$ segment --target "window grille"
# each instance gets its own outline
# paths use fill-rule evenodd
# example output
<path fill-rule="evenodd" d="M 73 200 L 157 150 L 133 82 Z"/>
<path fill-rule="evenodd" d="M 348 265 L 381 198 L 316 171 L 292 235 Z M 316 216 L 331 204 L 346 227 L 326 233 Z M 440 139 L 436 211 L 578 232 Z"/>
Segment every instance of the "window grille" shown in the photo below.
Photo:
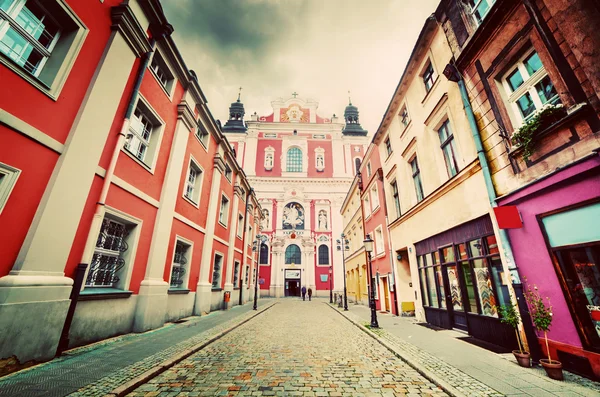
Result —
<path fill-rule="evenodd" d="M 184 282 L 185 266 L 187 264 L 187 260 L 186 256 L 189 246 L 179 241 L 177 241 L 175 249 L 174 262 L 173 262 L 171 278 L 170 285 L 171 287 L 180 288 Z"/>
<path fill-rule="evenodd" d="M 240 269 L 240 263 L 236 261 L 234 264 L 234 271 L 233 280 L 233 284 L 235 288 L 239 288 L 240 286 L 239 287 L 240 273 L 239 275 Z"/>
<path fill-rule="evenodd" d="M 128 234 L 128 229 L 125 224 L 109 219 L 105 218 L 102 223 L 101 229 L 98 238 L 85 285 L 87 287 L 113 287 L 119 281 L 118 272 L 125 266 L 125 261 L 121 255 L 128 250 L 128 245 L 126 241 Z"/>
<path fill-rule="evenodd" d="M 285 253 L 285 264 L 301 264 L 301 251 L 300 249 L 297 245 L 293 244 L 287 247 Z"/>
<path fill-rule="evenodd" d="M 287 153 L 287 172 L 302 172 L 302 151 L 298 148 L 290 148 Z"/>
<path fill-rule="evenodd" d="M 221 269 L 222 257 L 219 255 L 215 255 L 214 258 L 213 276 L 212 281 L 212 289 L 216 289 L 220 288 L 221 282 L 220 284 L 221 278 Z"/>
<path fill-rule="evenodd" d="M 319 246 L 318 253 L 318 261 L 319 265 L 328 265 L 329 263 L 329 248 L 328 246 L 323 244 Z"/>

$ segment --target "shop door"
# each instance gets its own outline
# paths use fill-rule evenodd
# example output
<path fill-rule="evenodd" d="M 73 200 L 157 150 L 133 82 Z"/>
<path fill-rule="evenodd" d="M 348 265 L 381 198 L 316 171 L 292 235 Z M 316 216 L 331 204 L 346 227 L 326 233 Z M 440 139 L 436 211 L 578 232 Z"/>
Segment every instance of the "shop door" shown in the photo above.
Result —
<path fill-rule="evenodd" d="M 459 270 L 455 264 L 443 265 L 444 273 L 443 272 L 446 295 L 447 308 L 450 318 L 450 322 L 453 328 L 468 331 L 467 322 L 467 318 L 464 307 L 463 300 L 463 287 L 462 283 L 463 279 L 459 274 Z"/>
<path fill-rule="evenodd" d="M 385 311 L 390 311 L 390 299 L 389 292 L 388 281 L 387 277 L 385 277 L 380 280 L 382 280 L 384 297 L 385 307 Z"/>

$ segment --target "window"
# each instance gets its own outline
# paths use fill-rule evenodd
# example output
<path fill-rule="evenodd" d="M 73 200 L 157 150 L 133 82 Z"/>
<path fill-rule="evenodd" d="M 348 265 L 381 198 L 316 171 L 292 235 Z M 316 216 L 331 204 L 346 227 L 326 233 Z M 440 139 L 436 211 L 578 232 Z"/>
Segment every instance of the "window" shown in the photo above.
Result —
<path fill-rule="evenodd" d="M 393 201 L 395 206 L 396 214 L 397 218 L 401 216 L 401 209 L 400 204 L 399 193 L 397 183 L 398 182 L 394 181 L 389 185 L 391 185 L 391 189 Z"/>
<path fill-rule="evenodd" d="M 408 113 L 406 105 L 404 105 L 401 110 L 400 113 L 400 117 L 402 125 L 406 128 L 410 122 L 410 118 Z"/>
<path fill-rule="evenodd" d="M 259 257 L 259 263 L 262 264 L 268 264 L 269 262 L 269 249 L 267 245 L 263 243 L 261 243 Z"/>
<path fill-rule="evenodd" d="M 327 245 L 323 244 L 319 246 L 318 251 L 318 264 L 321 265 L 329 265 L 329 248 Z"/>
<path fill-rule="evenodd" d="M 371 167 L 371 165 L 370 160 L 367 164 L 367 176 L 370 177 L 372 172 Z"/>
<path fill-rule="evenodd" d="M 185 185 L 184 196 L 195 204 L 198 204 L 200 195 L 202 178 L 202 171 L 198 165 L 193 161 L 195 160 L 190 160 L 190 163 L 187 176 Z"/>
<path fill-rule="evenodd" d="M 378 193 L 377 185 L 374 185 L 371 190 L 372 205 L 374 211 L 376 209 L 380 206 L 380 203 Z"/>
<path fill-rule="evenodd" d="M 198 139 L 204 147 L 207 147 L 208 145 L 209 134 L 205 127 L 200 119 L 198 119 L 197 123 L 196 134 L 195 134 Z"/>
<path fill-rule="evenodd" d="M 240 280 L 240 262 L 236 261 L 235 260 L 234 265 L 233 284 L 234 288 L 240 288 L 239 282 Z"/>
<path fill-rule="evenodd" d="M 391 142 L 390 141 L 390 137 L 386 138 L 384 142 L 385 144 L 387 156 L 390 156 L 392 152 Z"/>
<path fill-rule="evenodd" d="M 238 217 L 237 233 L 236 231 L 237 237 L 241 238 L 243 233 L 244 222 L 244 218 L 242 214 L 239 214 Z"/>
<path fill-rule="evenodd" d="M 232 181 L 232 171 L 229 165 L 227 163 L 225 166 L 225 174 L 224 174 L 227 180 L 230 182 Z"/>
<path fill-rule="evenodd" d="M 248 290 L 249 286 L 249 280 L 250 266 L 248 265 L 246 266 L 245 275 L 245 283 L 247 287 L 246 287 Z"/>
<path fill-rule="evenodd" d="M 489 11 L 492 5 L 494 4 L 495 0 L 469 0 L 469 4 L 471 7 L 471 13 L 477 25 L 481 24 L 481 23 Z"/>
<path fill-rule="evenodd" d="M 384 242 L 382 229 L 383 228 L 379 227 L 375 230 L 375 246 L 376 254 L 380 254 L 384 253 Z"/>
<path fill-rule="evenodd" d="M 3 209 L 6 204 L 11 193 L 16 183 L 21 171 L 15 168 L 5 164 L 0 163 L 0 215 Z"/>
<path fill-rule="evenodd" d="M 361 162 L 360 158 L 355 158 L 354 162 L 355 164 L 355 173 L 358 173 L 360 169 L 361 163 Z"/>
<path fill-rule="evenodd" d="M 508 101 L 519 121 L 517 125 L 527 121 L 534 116 L 535 112 L 541 110 L 544 105 L 556 105 L 560 104 L 560 98 L 537 53 L 533 51 L 520 60 L 510 72 L 504 77 L 502 82 L 508 96 Z"/>
<path fill-rule="evenodd" d="M 287 153 L 287 159 L 286 168 L 287 172 L 303 172 L 302 157 L 302 151 L 298 148 L 294 147 L 289 149 Z"/>
<path fill-rule="evenodd" d="M 97 239 L 94 252 L 85 284 L 86 287 L 106 287 L 113 288 L 120 280 L 120 272 L 126 264 L 126 260 L 125 256 L 131 244 L 130 233 L 135 225 L 124 221 L 120 219 L 114 219 L 108 215 L 103 219 L 99 235 Z"/>
<path fill-rule="evenodd" d="M 227 227 L 228 215 L 229 203 L 229 199 L 225 196 L 223 194 L 221 201 L 220 209 L 219 214 L 219 221 L 223 226 Z"/>
<path fill-rule="evenodd" d="M 167 94 L 170 96 L 173 86 L 174 78 L 162 56 L 158 51 L 155 51 L 151 62 L 150 69 L 151 71 Z"/>
<path fill-rule="evenodd" d="M 417 157 L 415 156 L 413 160 L 410 163 L 412 172 L 412 176 L 414 183 L 416 193 L 417 201 L 418 202 L 422 201 L 424 197 L 423 189 L 422 184 L 420 173 L 420 170 L 418 164 Z"/>
<path fill-rule="evenodd" d="M 87 30 L 63 0 L 0 0 L 0 61 L 32 84 L 52 97 L 56 98 L 76 58 L 76 54 L 82 44 Z"/>
<path fill-rule="evenodd" d="M 212 280 L 212 289 L 220 289 L 221 287 L 221 282 L 222 266 L 223 256 L 219 254 L 215 254 L 214 257 L 213 275 Z"/>
<path fill-rule="evenodd" d="M 143 100 L 139 100 L 130 122 L 129 131 L 124 148 L 144 165 L 149 168 L 153 168 L 156 153 L 159 140 L 159 127 L 163 124 L 150 109 Z"/>
<path fill-rule="evenodd" d="M 364 198 L 364 207 L 367 216 L 370 215 L 372 210 L 370 202 L 370 192 L 367 192 Z"/>
<path fill-rule="evenodd" d="M 446 120 L 441 126 L 438 130 L 438 134 L 445 161 L 447 172 L 450 178 L 456 175 L 458 171 L 458 167 L 456 157 L 457 153 L 455 141 L 449 124 L 449 120 Z"/>
<path fill-rule="evenodd" d="M 285 255 L 285 264 L 301 264 L 301 251 L 298 245 L 292 244 L 286 248 Z"/>
<path fill-rule="evenodd" d="M 431 62 L 429 62 L 428 66 L 425 68 L 422 77 L 426 90 L 427 94 L 430 91 L 437 77 L 434 70 Z"/>
<path fill-rule="evenodd" d="M 176 243 L 174 256 L 172 268 L 171 272 L 170 287 L 173 288 L 181 288 L 185 280 L 184 276 L 186 269 L 186 265 L 188 262 L 187 257 L 190 250 L 190 245 L 178 240 Z"/>

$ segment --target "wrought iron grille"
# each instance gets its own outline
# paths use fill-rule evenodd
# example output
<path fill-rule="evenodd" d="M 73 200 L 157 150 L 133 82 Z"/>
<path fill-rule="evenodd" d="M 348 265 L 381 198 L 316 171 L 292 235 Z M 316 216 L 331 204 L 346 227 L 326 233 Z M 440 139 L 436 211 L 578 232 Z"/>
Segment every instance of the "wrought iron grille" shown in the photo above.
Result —
<path fill-rule="evenodd" d="M 185 244 L 179 241 L 176 244 L 174 260 L 171 277 L 170 286 L 173 287 L 180 288 L 184 281 L 185 267 L 187 260 L 185 256 L 189 247 Z"/>
<path fill-rule="evenodd" d="M 219 288 L 220 286 L 221 268 L 221 264 L 222 258 L 219 256 L 215 256 L 214 267 L 213 271 L 212 288 Z"/>
<path fill-rule="evenodd" d="M 123 268 L 125 264 L 122 254 L 127 251 L 128 247 L 126 240 L 128 233 L 127 225 L 105 218 L 102 224 L 101 230 L 98 237 L 95 250 L 89 272 L 86 281 L 86 286 L 95 287 L 113 287 L 119 280 L 118 274 L 119 270 Z"/>
<path fill-rule="evenodd" d="M 287 153 L 287 161 L 286 168 L 287 172 L 302 172 L 302 151 L 298 148 L 290 148 Z"/>

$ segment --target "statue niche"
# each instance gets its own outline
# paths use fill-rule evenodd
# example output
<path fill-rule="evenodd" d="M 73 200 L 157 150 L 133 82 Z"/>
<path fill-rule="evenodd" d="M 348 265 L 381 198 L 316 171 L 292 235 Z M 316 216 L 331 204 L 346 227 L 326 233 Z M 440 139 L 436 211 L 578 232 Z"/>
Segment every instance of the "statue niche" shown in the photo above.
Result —
<path fill-rule="evenodd" d="M 303 230 L 304 228 L 305 213 L 304 209 L 300 204 L 295 202 L 291 202 L 284 207 L 283 212 L 283 222 L 282 229 L 290 229 Z"/>

